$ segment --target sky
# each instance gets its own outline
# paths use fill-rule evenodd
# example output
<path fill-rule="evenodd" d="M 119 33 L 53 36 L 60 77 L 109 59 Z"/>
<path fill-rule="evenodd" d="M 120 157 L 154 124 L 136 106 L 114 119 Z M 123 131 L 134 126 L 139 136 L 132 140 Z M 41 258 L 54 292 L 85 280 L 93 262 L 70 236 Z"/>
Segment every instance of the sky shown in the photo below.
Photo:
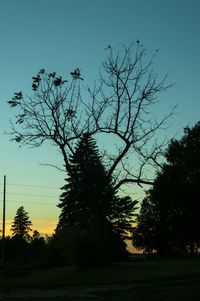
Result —
<path fill-rule="evenodd" d="M 22 91 L 31 95 L 31 78 L 42 68 L 56 72 L 64 76 L 77 67 L 81 68 L 85 80 L 90 83 L 98 77 L 99 67 L 105 55 L 105 47 L 111 45 L 117 48 L 120 43 L 127 45 L 139 39 L 151 54 L 156 49 L 160 49 L 154 66 L 155 72 L 162 76 L 168 72 L 169 76 L 168 82 L 174 85 L 160 96 L 160 105 L 155 113 L 160 116 L 177 104 L 176 113 L 170 121 L 167 133 L 168 137 L 180 137 L 183 133 L 183 127 L 193 125 L 200 120 L 200 78 L 199 74 L 200 66 L 200 16 L 200 0 L 64 0 L 0 0 L 0 143 L 0 206 L 2 206 L 3 186 L 3 179 L 6 174 L 6 233 L 9 234 L 9 229 L 18 207 L 23 206 L 28 212 L 34 228 L 43 233 L 51 234 L 56 225 L 60 210 L 55 206 L 59 203 L 60 188 L 64 185 L 65 174 L 51 167 L 42 165 L 47 163 L 63 164 L 56 150 L 50 145 L 35 149 L 27 147 L 20 147 L 15 143 L 10 141 L 11 137 L 5 133 L 9 128 L 9 119 L 14 117 L 14 112 L 7 103 L 13 96 L 14 92 Z M 133 190 L 137 191 L 137 186 Z"/>

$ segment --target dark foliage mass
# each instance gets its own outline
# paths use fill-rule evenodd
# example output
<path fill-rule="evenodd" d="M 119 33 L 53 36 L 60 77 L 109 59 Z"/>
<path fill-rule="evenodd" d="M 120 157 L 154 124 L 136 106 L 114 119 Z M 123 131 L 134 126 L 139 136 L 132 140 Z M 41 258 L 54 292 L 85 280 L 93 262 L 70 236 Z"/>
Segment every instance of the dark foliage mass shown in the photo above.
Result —
<path fill-rule="evenodd" d="M 124 240 L 132 230 L 133 232 L 133 243 L 136 248 L 144 250 L 148 254 L 155 253 L 162 257 L 187 254 L 196 255 L 200 246 L 200 231 L 199 227 L 200 213 L 199 195 L 200 191 L 200 121 L 194 127 L 185 127 L 183 137 L 179 140 L 172 139 L 166 151 L 166 161 L 157 175 L 153 186 L 147 193 L 141 205 L 141 209 L 137 219 L 137 226 L 133 229 L 134 213 L 137 203 L 129 197 L 120 198 L 115 189 L 115 182 L 104 166 L 95 141 L 89 133 L 84 133 L 76 146 L 73 154 L 70 158 L 68 176 L 60 198 L 59 207 L 61 211 L 57 228 L 54 234 L 46 240 L 35 230 L 31 236 L 31 222 L 27 213 L 22 206 L 17 210 L 12 226 L 13 237 L 6 237 L 6 260 L 21 260 L 31 262 L 35 260 L 46 265 L 59 265 L 75 263 L 84 266 L 94 265 L 127 259 L 126 247 Z"/>
<path fill-rule="evenodd" d="M 62 188 L 63 192 L 60 198 L 60 202 L 58 206 L 61 210 L 56 231 L 52 236 L 45 240 L 36 229 L 32 232 L 31 228 L 32 224 L 28 215 L 23 206 L 19 207 L 14 218 L 11 229 L 13 236 L 6 238 L 6 261 L 14 261 L 29 262 L 32 266 L 36 265 L 55 266 L 74 263 L 83 266 L 90 266 L 109 263 L 115 261 L 123 260 L 127 259 L 127 254 L 126 245 L 124 241 L 127 237 L 132 229 L 132 225 L 137 202 L 128 197 L 120 198 L 116 193 L 114 181 L 105 168 L 103 164 L 97 148 L 96 143 L 89 133 L 84 133 L 76 147 L 74 153 L 70 158 L 68 176 L 66 180 L 66 185 Z"/>
<path fill-rule="evenodd" d="M 200 121 L 193 128 L 188 127 L 184 129 L 184 136 L 179 140 L 172 140 L 166 152 L 166 162 L 163 167 L 161 172 L 158 173 L 153 188 L 149 190 L 146 197 L 142 203 L 140 214 L 137 219 L 138 224 L 133 233 L 133 242 L 136 247 L 144 249 L 148 252 L 156 251 L 162 256 L 172 254 L 182 254 L 189 253 L 193 255 L 197 250 L 200 245 L 200 230 L 199 226 L 200 214 L 200 204 L 199 200 L 200 190 Z"/>
<path fill-rule="evenodd" d="M 102 262 L 118 260 L 126 257 L 126 246 L 123 240 L 132 228 L 133 214 L 137 201 L 132 201 L 130 197 L 119 198 L 116 194 L 113 180 L 105 169 L 98 153 L 96 143 L 89 133 L 84 133 L 75 150 L 74 154 L 70 159 L 70 168 L 68 173 L 67 184 L 62 188 L 64 191 L 61 196 L 59 205 L 61 212 L 56 232 L 57 240 L 65 238 L 68 250 L 64 251 L 70 253 L 78 263 L 85 264 L 102 263 Z"/>
<path fill-rule="evenodd" d="M 15 217 L 11 227 L 11 231 L 13 235 L 5 237 L 4 242 L 1 238 L 0 243 L 0 249 L 4 248 L 4 256 L 3 261 L 4 263 L 13 262 L 23 263 L 32 262 L 37 258 L 44 256 L 46 257 L 45 264 L 47 264 L 47 259 L 48 255 L 47 250 L 47 243 L 37 230 L 32 231 L 31 227 L 32 223 L 29 217 L 28 212 L 26 212 L 23 206 L 22 206 L 17 209 Z"/>

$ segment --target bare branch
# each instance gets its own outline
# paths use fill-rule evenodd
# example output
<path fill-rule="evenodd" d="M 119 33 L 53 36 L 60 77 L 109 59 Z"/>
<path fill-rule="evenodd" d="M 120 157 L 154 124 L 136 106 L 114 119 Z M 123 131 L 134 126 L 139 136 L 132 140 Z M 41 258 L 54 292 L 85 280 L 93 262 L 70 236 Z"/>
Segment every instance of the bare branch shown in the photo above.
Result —
<path fill-rule="evenodd" d="M 84 82 L 79 67 L 71 72 L 69 81 L 53 72 L 48 73 L 42 68 L 32 80 L 33 96 L 26 96 L 21 92 L 15 93 L 13 98 L 8 103 L 12 108 L 19 111 L 15 118 L 15 122 L 11 121 L 11 134 L 16 142 L 37 147 L 48 141 L 56 145 L 62 155 L 66 172 L 70 172 L 70 155 L 73 154 L 76 143 L 86 131 L 92 135 L 100 137 L 108 136 L 106 150 L 103 158 L 109 173 L 115 180 L 117 189 L 126 183 L 149 184 L 154 183 L 146 178 L 146 170 L 148 166 L 163 167 L 158 158 L 162 155 L 163 149 L 166 144 L 157 140 L 156 133 L 162 129 L 173 114 L 173 110 L 159 119 L 153 113 L 153 108 L 159 95 L 171 86 L 166 84 L 167 75 L 160 79 L 152 68 L 156 56 L 156 52 L 148 57 L 148 51 L 138 42 L 127 47 L 122 44 L 121 51 L 115 51 L 110 45 L 106 50 L 107 55 L 103 63 L 98 83 L 92 88 L 88 87 Z"/>
<path fill-rule="evenodd" d="M 56 165 L 51 164 L 47 163 L 43 163 L 39 162 L 40 165 L 43 166 L 47 166 L 55 168 L 58 170 L 63 172 L 67 170 L 63 168 L 63 169 Z"/>
<path fill-rule="evenodd" d="M 127 178 L 120 180 L 115 186 L 115 190 L 118 190 L 122 185 L 130 183 L 134 183 L 139 185 L 140 187 L 142 184 L 149 185 L 153 185 L 154 181 L 151 181 L 139 179 L 132 179 Z"/>

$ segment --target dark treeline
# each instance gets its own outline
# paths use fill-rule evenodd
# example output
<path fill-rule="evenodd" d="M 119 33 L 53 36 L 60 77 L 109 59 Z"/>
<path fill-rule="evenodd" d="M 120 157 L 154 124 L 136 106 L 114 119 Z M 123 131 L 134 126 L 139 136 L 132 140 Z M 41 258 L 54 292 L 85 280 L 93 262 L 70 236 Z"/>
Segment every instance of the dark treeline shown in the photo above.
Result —
<path fill-rule="evenodd" d="M 3 237 L 0 241 L 0 248 L 4 251 L 2 255 L 2 264 L 10 262 L 14 262 L 25 263 L 30 262 L 30 260 L 36 259 L 40 257 L 47 256 L 48 252 L 48 239 L 46 239 L 36 230 L 33 231 L 31 227 L 32 223 L 29 217 L 28 212 L 26 212 L 23 206 L 18 208 L 11 227 L 12 236 L 6 236 L 3 240 Z"/>
<path fill-rule="evenodd" d="M 150 254 L 154 252 L 162 256 L 189 254 L 193 255 L 198 253 L 198 249 L 200 246 L 200 229 L 199 225 L 200 215 L 200 121 L 192 128 L 186 127 L 184 130 L 184 136 L 179 140 L 173 139 L 169 145 L 166 152 L 166 162 L 158 173 L 153 186 L 147 193 L 141 205 L 141 210 L 137 220 L 137 226 L 133 232 L 133 243 L 137 248 L 141 249 Z"/>
<path fill-rule="evenodd" d="M 70 170 L 61 194 L 58 206 L 61 210 L 57 226 L 54 233 L 44 239 L 37 230 L 32 231 L 32 224 L 27 213 L 22 205 L 17 211 L 11 228 L 12 236 L 6 238 L 6 253 L 5 261 L 10 262 L 26 262 L 35 266 L 53 266 L 71 264 L 77 264 L 81 266 L 101 265 L 119 261 L 128 260 L 128 253 L 125 240 L 131 238 L 134 246 L 149 255 L 156 254 L 161 257 L 189 255 L 196 255 L 200 246 L 200 231 L 199 227 L 200 213 L 200 204 L 199 200 L 200 190 L 200 122 L 193 127 L 184 129 L 184 136 L 179 140 L 172 140 L 165 153 L 166 160 L 161 169 L 157 174 L 154 184 L 148 192 L 141 204 L 140 212 L 135 219 L 138 202 L 133 200 L 129 197 L 120 197 L 115 189 L 115 181 L 109 174 L 104 166 L 95 141 L 89 133 L 84 133 L 75 148 L 74 154 L 69 159 Z M 0 247 L 2 247 L 2 240 L 0 240 Z M 136 222 L 136 226 L 132 225 Z"/>
<path fill-rule="evenodd" d="M 32 231 L 31 226 L 32 224 L 27 213 L 22 206 L 17 210 L 11 229 L 13 236 L 6 239 L 6 260 L 13 260 L 32 261 L 38 264 L 49 265 L 77 264 L 83 266 L 104 264 L 128 259 L 128 252 L 124 241 L 133 229 L 132 225 L 134 221 L 134 212 L 136 209 L 137 201 L 133 201 L 130 197 L 119 197 L 114 187 L 115 182 L 105 169 L 98 151 L 95 141 L 89 133 L 84 133 L 81 138 L 75 149 L 74 155 L 70 157 L 69 164 L 70 167 L 66 181 L 66 185 L 62 188 L 63 192 L 58 205 L 61 209 L 61 213 L 59 219 L 57 227 L 53 235 L 45 239 L 35 230 L 32 236 L 30 234 Z"/>

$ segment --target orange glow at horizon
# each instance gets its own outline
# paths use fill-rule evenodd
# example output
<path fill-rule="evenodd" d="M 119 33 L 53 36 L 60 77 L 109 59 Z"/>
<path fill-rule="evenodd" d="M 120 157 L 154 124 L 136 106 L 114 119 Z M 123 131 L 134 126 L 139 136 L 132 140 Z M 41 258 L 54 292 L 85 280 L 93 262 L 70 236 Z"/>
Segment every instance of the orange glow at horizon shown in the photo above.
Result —
<path fill-rule="evenodd" d="M 49 235 L 53 234 L 53 233 L 55 229 L 57 224 L 57 220 L 51 219 L 46 220 L 38 219 L 39 220 L 34 220 L 32 223 L 34 224 L 31 227 L 33 231 L 36 230 L 41 234 L 45 234 Z M 7 236 L 12 236 L 11 227 L 13 220 L 7 220 L 6 222 L 5 231 L 5 235 Z"/>
<path fill-rule="evenodd" d="M 45 235 L 51 235 L 53 234 L 56 227 L 58 221 L 53 219 L 44 220 L 42 219 L 37 219 L 33 221 L 32 230 L 37 230 L 40 234 Z M 7 236 L 12 236 L 11 227 L 13 220 L 8 220 L 6 221 L 5 234 Z M 136 250 L 132 245 L 131 241 L 129 240 L 124 241 L 126 242 L 127 248 L 130 253 L 141 253 L 141 251 L 140 250 Z"/>

